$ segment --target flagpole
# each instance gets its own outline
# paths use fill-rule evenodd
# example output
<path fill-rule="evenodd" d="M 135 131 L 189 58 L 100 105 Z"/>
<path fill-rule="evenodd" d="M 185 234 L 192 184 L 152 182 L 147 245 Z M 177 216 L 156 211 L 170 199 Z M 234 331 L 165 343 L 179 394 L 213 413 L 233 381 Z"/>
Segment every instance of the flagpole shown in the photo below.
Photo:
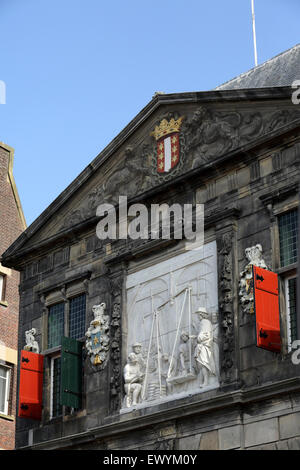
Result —
<path fill-rule="evenodd" d="M 252 16 L 253 34 L 254 48 L 255 66 L 259 65 L 258 64 L 257 59 L 257 51 L 256 36 L 255 19 L 254 4 L 254 0 L 251 0 L 252 12 Z"/>

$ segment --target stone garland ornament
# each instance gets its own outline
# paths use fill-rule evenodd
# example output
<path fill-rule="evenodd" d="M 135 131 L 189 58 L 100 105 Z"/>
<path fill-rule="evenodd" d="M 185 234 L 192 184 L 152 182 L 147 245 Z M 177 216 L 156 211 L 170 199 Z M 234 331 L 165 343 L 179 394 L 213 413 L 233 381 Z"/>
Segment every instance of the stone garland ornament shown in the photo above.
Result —
<path fill-rule="evenodd" d="M 110 387 L 110 413 L 115 413 L 119 410 L 121 405 L 122 385 L 121 349 L 122 336 L 121 333 L 121 312 L 122 304 L 121 306 L 122 290 L 123 278 L 122 275 L 110 279 L 110 287 L 112 307 L 111 334 L 111 349 L 109 365 Z"/>
<path fill-rule="evenodd" d="M 39 354 L 39 346 L 37 341 L 35 338 L 35 336 L 37 332 L 35 328 L 33 328 L 25 332 L 25 338 L 26 344 L 23 348 L 24 350 L 33 352 Z"/>
<path fill-rule="evenodd" d="M 220 307 L 221 323 L 221 334 L 223 346 L 222 351 L 221 369 L 224 373 L 225 382 L 230 380 L 230 375 L 234 364 L 233 360 L 234 356 L 234 324 L 233 303 L 232 280 L 233 275 L 232 258 L 232 232 L 228 232 L 223 235 L 219 242 L 219 252 L 220 254 L 219 258 L 220 268 L 220 299 L 219 303 Z"/>
<path fill-rule="evenodd" d="M 90 358 L 92 365 L 96 366 L 100 366 L 100 370 L 104 368 L 107 362 L 109 350 L 110 341 L 109 326 L 109 315 L 105 315 L 106 305 L 104 302 L 102 304 L 92 306 L 92 310 L 94 315 L 94 319 L 92 320 L 88 329 L 86 333 L 86 349 Z"/>
<path fill-rule="evenodd" d="M 254 314 L 254 304 L 253 281 L 252 266 L 254 265 L 264 269 L 268 269 L 266 264 L 262 256 L 262 246 L 259 244 L 245 249 L 245 255 L 248 261 L 248 263 L 244 269 L 240 274 L 240 280 L 239 284 L 240 288 L 239 292 L 240 302 L 241 303 L 243 312 L 247 314 Z"/>

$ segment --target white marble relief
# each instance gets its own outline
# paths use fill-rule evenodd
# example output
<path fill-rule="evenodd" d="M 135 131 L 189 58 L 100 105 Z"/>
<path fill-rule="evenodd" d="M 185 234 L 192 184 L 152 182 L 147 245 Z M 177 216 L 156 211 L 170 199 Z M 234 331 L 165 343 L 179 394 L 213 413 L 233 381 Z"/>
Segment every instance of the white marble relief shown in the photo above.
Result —
<path fill-rule="evenodd" d="M 245 249 L 245 256 L 248 261 L 248 263 L 240 274 L 240 278 L 239 287 L 240 285 L 239 296 L 243 311 L 245 313 L 254 314 L 254 300 L 253 285 L 252 278 L 253 280 L 252 267 L 253 265 L 264 269 L 268 269 L 266 264 L 263 258 L 262 252 L 263 252 L 261 243 L 256 245 Z"/>
<path fill-rule="evenodd" d="M 134 407 L 148 406 L 153 403 L 168 400 L 218 387 L 219 358 L 218 353 L 218 324 L 217 269 L 216 246 L 215 241 L 192 253 L 187 252 L 127 276 L 127 287 L 128 337 L 127 361 L 124 371 L 125 390 L 126 394 L 122 410 Z"/>
<path fill-rule="evenodd" d="M 35 328 L 33 328 L 25 332 L 25 339 L 26 343 L 24 347 L 23 348 L 24 350 L 33 352 L 39 354 L 39 346 L 37 341 L 35 338 L 35 336 L 37 332 Z"/>

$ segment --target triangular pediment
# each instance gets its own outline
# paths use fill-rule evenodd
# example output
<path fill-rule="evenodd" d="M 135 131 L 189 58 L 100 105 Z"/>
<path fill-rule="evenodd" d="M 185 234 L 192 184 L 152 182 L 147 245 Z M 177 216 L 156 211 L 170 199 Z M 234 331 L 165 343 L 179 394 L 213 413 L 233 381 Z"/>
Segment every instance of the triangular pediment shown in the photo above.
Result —
<path fill-rule="evenodd" d="M 105 203 L 117 203 L 119 195 L 125 195 L 129 198 L 139 195 L 178 178 L 186 173 L 207 167 L 241 151 L 247 151 L 259 143 L 267 140 L 292 128 L 300 125 L 300 108 L 291 103 L 289 88 L 278 89 L 219 91 L 196 93 L 186 93 L 171 95 L 157 95 L 97 157 L 21 236 L 7 252 L 4 258 L 9 258 L 18 252 L 26 250 L 67 231 L 87 220 L 95 217 L 97 205 Z"/>

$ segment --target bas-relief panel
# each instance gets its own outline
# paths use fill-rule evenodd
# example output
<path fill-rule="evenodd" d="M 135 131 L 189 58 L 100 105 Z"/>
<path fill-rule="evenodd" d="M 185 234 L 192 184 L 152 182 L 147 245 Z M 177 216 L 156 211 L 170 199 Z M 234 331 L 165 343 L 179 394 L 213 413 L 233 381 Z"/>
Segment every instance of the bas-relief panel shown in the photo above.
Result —
<path fill-rule="evenodd" d="M 189 251 L 157 264 L 139 271 L 128 276 L 126 286 L 127 295 L 128 337 L 127 358 L 124 370 L 124 384 L 125 394 L 122 411 L 134 407 L 148 406 L 154 402 L 165 401 L 193 393 L 198 393 L 218 386 L 219 353 L 218 348 L 218 316 L 217 261 L 216 243 L 212 242 L 197 250 Z"/>

